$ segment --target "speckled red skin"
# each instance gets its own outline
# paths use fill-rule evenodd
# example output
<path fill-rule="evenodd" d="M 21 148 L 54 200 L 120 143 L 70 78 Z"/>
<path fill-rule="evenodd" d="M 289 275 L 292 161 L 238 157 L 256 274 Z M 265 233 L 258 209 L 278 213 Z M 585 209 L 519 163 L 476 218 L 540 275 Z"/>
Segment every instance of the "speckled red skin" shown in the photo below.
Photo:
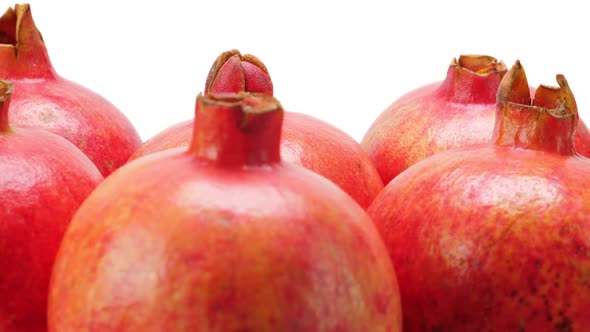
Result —
<path fill-rule="evenodd" d="M 500 125 L 495 132 L 496 143 L 445 151 L 416 163 L 390 182 L 375 200 L 368 210 L 387 245 L 398 276 L 404 310 L 404 331 L 585 331 L 590 325 L 590 178 L 590 160 L 574 154 L 571 135 L 561 135 L 576 127 L 569 119 L 538 119 L 537 126 Z M 516 123 L 527 116 L 517 110 L 509 116 Z M 515 138 L 515 132 L 528 133 L 535 131 L 537 136 Z M 540 97 L 537 105 L 544 103 Z"/>
<path fill-rule="evenodd" d="M 301 165 L 329 179 L 341 188 L 366 209 L 383 186 L 378 173 L 365 151 L 352 137 L 330 124 L 303 113 L 285 112 L 281 145 L 281 156 L 283 160 Z M 205 93 L 214 92 L 246 92 L 273 95 L 273 85 L 267 70 L 260 60 L 250 55 L 241 56 L 237 49 L 221 54 L 213 65 L 206 83 Z M 192 138 L 193 120 L 188 120 L 169 127 L 148 140 L 130 157 L 130 161 L 149 154 L 173 148 L 189 146 Z"/>
<path fill-rule="evenodd" d="M 375 168 L 366 153 L 354 139 L 339 129 L 323 121 L 305 114 L 293 112 L 285 112 L 281 144 L 281 156 L 283 161 L 290 162 L 303 166 L 327 178 L 336 184 L 353 198 L 362 207 L 366 209 L 379 192 L 383 189 L 383 184 Z M 149 140 L 132 155 L 131 160 L 150 154 L 169 149 L 189 146 L 194 125 L 192 119 L 177 124 L 163 131 Z"/>
<path fill-rule="evenodd" d="M 504 148 L 489 147 L 475 150 L 466 149 L 444 152 L 412 167 L 391 182 L 368 210 L 389 248 L 399 281 L 404 311 L 404 331 L 520 331 L 582 331 L 590 325 L 590 247 L 587 242 L 590 237 L 590 196 L 588 176 L 590 165 L 586 160 L 544 155 L 540 152 L 526 152 Z M 514 200 L 524 205 L 521 212 L 506 207 Z"/>
<path fill-rule="evenodd" d="M 60 242 L 73 215 L 82 202 L 103 178 L 92 162 L 72 144 L 59 136 L 37 129 L 8 128 L 0 124 L 0 303 L 0 332 L 45 332 L 48 288 L 51 270 Z M 4 122 L 7 118 L 0 116 L 0 122 Z M 0 104 L 6 107 L 0 95 Z M 0 82 L 0 90 L 4 83 Z"/>
<path fill-rule="evenodd" d="M 29 5 L 16 5 L 14 9 L 10 8 L 0 19 L 0 78 L 10 81 L 14 86 L 14 93 L 12 97 L 11 122 L 16 126 L 42 128 L 65 138 L 76 146 L 90 158 L 105 176 L 125 163 L 129 157 L 141 144 L 141 140 L 136 130 L 126 117 L 111 103 L 103 97 L 80 85 L 59 76 L 52 67 L 46 48 L 40 33 L 35 26 Z M 18 37 L 15 29 L 18 24 L 20 28 Z"/>
<path fill-rule="evenodd" d="M 238 134 L 233 115 L 228 115 L 224 125 L 214 124 L 219 131 L 214 135 L 207 112 L 199 112 L 194 141 L 200 141 L 189 149 L 176 149 L 148 156 L 128 163 L 104 181 L 80 208 L 63 242 L 55 268 L 49 300 L 49 331 L 260 331 L 401 331 L 401 312 L 395 275 L 383 243 L 365 211 L 340 189 L 328 180 L 301 167 L 280 161 L 279 143 L 281 114 L 276 111 L 241 118 L 251 122 Z"/>
<path fill-rule="evenodd" d="M 495 124 L 496 94 L 501 79 L 506 71 L 503 64 L 496 63 L 494 58 L 482 56 L 492 62 L 490 71 L 478 74 L 456 63 L 450 65 L 445 80 L 429 84 L 411 91 L 398 99 L 379 115 L 368 130 L 362 140 L 361 145 L 367 152 L 385 184 L 411 165 L 432 155 L 448 149 L 490 142 Z M 575 141 L 576 149 L 580 155 L 590 156 L 590 132 L 583 122 L 579 120 Z M 485 67 L 486 63 L 479 63 L 474 69 Z M 462 56 L 463 61 L 473 56 Z"/>

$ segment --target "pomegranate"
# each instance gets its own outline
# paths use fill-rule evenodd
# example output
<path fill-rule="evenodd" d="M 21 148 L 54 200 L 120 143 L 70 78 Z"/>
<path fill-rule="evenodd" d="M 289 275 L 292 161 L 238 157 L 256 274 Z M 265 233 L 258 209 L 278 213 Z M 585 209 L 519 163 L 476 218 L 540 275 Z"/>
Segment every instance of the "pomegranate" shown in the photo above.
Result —
<path fill-rule="evenodd" d="M 590 326 L 590 284 L 588 280 L 590 265 L 590 160 L 575 153 L 573 138 L 578 119 L 577 107 L 572 93 L 563 75 L 556 75 L 559 88 L 540 85 L 532 100 L 524 70 L 518 60 L 501 82 L 497 98 L 497 116 L 492 143 L 447 150 L 416 163 L 391 181 L 374 201 L 368 210 L 386 243 L 397 273 L 404 307 L 404 331 L 583 331 Z"/>
<path fill-rule="evenodd" d="M 72 144 L 59 136 L 39 129 L 25 129 L 9 126 L 9 107 L 12 90 L 12 85 L 4 81 L 0 81 L 0 295 L 0 332 L 19 332 L 46 331 L 46 317 L 48 289 L 51 270 L 60 241 L 74 213 L 81 203 L 102 179 L 101 174 L 92 162 Z"/>
<path fill-rule="evenodd" d="M 377 194 L 383 188 L 383 184 L 369 157 L 359 144 L 346 133 L 326 122 L 305 114 L 294 112 L 285 112 L 284 116 L 283 135 L 281 143 L 281 154 L 282 160 L 299 164 L 331 180 L 347 193 L 366 209 Z M 237 49 L 221 54 L 212 66 L 206 82 L 205 93 L 216 92 L 240 92 L 259 93 L 273 95 L 273 85 L 267 70 L 263 63 L 252 55 L 241 56 Z M 188 147 L 191 142 L 194 121 L 188 120 L 169 127 L 147 141 L 131 156 L 130 161 L 149 154 L 177 147 Z"/>
<path fill-rule="evenodd" d="M 10 111 L 11 121 L 14 125 L 22 127 L 38 127 L 52 132 L 65 138 L 74 144 L 94 162 L 102 174 L 106 176 L 126 162 L 130 156 L 141 144 L 140 137 L 128 119 L 112 104 L 101 96 L 80 85 L 59 76 L 52 66 L 42 36 L 35 24 L 28 4 L 18 4 L 13 8 L 9 8 L 0 19 L 0 78 L 10 81 L 15 87 Z"/>
<path fill-rule="evenodd" d="M 495 105 L 498 86 L 507 69 L 504 63 L 490 56 L 480 55 L 461 55 L 458 60 L 453 58 L 444 81 L 432 83 L 414 90 L 401 97 L 387 108 L 374 122 L 365 134 L 360 145 L 367 151 L 381 177 L 382 181 L 386 184 L 408 167 L 425 158 L 447 149 L 488 142 L 492 136 L 495 120 Z M 574 142 L 577 150 L 581 155 L 590 156 L 590 132 L 581 120 L 579 122 Z"/>
<path fill-rule="evenodd" d="M 382 240 L 365 211 L 338 187 L 326 179 L 300 166 L 280 162 L 280 140 L 283 109 L 272 96 L 255 96 L 243 93 L 227 95 L 200 95 L 197 99 L 193 144 L 187 149 L 173 149 L 130 162 L 102 182 L 80 208 L 65 236 L 56 261 L 49 298 L 49 331 L 401 331 L 401 313 L 395 274 Z"/>

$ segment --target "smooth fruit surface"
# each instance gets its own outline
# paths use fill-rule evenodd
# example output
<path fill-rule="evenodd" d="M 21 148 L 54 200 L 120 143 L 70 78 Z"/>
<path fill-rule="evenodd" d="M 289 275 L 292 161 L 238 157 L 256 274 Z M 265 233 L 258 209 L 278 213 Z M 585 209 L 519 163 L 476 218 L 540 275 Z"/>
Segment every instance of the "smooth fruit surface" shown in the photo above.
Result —
<path fill-rule="evenodd" d="M 401 311 L 395 274 L 383 243 L 367 213 L 338 187 L 324 178 L 304 168 L 280 161 L 280 142 L 283 111 L 272 97 L 257 97 L 244 94 L 237 97 L 199 96 L 193 141 L 189 149 L 175 149 L 144 157 L 129 163 L 106 179 L 83 204 L 71 224 L 59 253 L 53 276 L 49 304 L 49 321 L 50 331 L 274 331 L 401 331 Z"/>
<path fill-rule="evenodd" d="M 141 142 L 132 124 L 108 101 L 76 83 L 60 79 L 53 81 L 47 81 L 36 83 L 14 81 L 15 90 L 10 115 L 13 125 L 46 129 L 67 139 L 75 145 L 91 159 L 103 174 L 107 175 L 125 163 Z"/>
<path fill-rule="evenodd" d="M 417 164 L 392 181 L 368 210 L 388 245 L 400 284 L 404 314 L 404 331 L 532 331 L 576 331 L 590 325 L 590 289 L 587 280 L 590 264 L 588 240 L 590 235 L 588 179 L 589 163 L 566 160 L 557 156 L 544 156 L 541 160 L 538 154 L 489 147 L 485 149 L 448 151 Z"/>
<path fill-rule="evenodd" d="M 46 332 L 46 317 L 48 288 L 51 270 L 60 242 L 73 215 L 82 202 L 103 178 L 92 162 L 72 144 L 60 137 L 42 130 L 17 128 L 8 125 L 8 113 L 10 93 L 6 83 L 0 80 L 0 296 L 0 332 Z"/>
<path fill-rule="evenodd" d="M 446 78 L 442 81 L 431 83 L 413 90 L 402 96 L 381 113 L 364 135 L 361 144 L 370 157 L 379 173 L 385 185 L 408 167 L 434 154 L 454 148 L 491 142 L 495 123 L 496 95 L 500 82 L 507 70 L 503 62 L 498 62 L 494 57 L 478 55 L 462 55 L 458 59 L 454 59 L 448 69 Z M 575 140 L 576 149 L 581 155 L 590 156 L 590 132 L 583 122 L 579 120 Z"/>
<path fill-rule="evenodd" d="M 590 284 L 587 279 L 590 268 L 590 175 L 590 161 L 576 154 L 573 145 L 573 133 L 576 127 L 577 113 L 573 96 L 564 78 L 558 75 L 559 88 L 540 86 L 533 101 L 529 96 L 529 89 L 523 69 L 518 62 L 504 79 L 498 93 L 498 118 L 494 131 L 494 143 L 445 151 L 417 163 L 392 180 L 375 200 L 368 210 L 388 248 L 399 280 L 404 312 L 404 331 L 584 331 L 590 324 Z"/>

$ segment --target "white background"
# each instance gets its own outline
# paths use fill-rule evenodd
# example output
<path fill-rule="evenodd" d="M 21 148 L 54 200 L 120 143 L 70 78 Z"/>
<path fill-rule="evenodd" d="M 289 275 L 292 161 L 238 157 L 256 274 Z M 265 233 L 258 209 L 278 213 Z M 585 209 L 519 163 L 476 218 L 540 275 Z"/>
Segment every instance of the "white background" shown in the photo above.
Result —
<path fill-rule="evenodd" d="M 89 87 L 107 98 L 129 117 L 144 140 L 176 122 L 192 118 L 195 98 L 203 88 L 209 68 L 220 53 L 233 48 L 255 55 L 266 64 L 274 83 L 275 94 L 286 110 L 307 113 L 332 123 L 359 141 L 375 118 L 391 103 L 406 92 L 427 83 L 444 79 L 450 60 L 462 54 L 487 54 L 502 60 L 510 67 L 519 58 L 532 85 L 546 84 L 556 85 L 555 74 L 563 73 L 568 80 L 577 100 L 581 118 L 590 123 L 589 14 L 583 1 L 365 1 L 332 2 L 272 1 L 92 1 L 30 0 L 33 16 L 44 37 L 54 67 L 60 75 Z M 15 3 L 2 2 L 7 8 Z"/>

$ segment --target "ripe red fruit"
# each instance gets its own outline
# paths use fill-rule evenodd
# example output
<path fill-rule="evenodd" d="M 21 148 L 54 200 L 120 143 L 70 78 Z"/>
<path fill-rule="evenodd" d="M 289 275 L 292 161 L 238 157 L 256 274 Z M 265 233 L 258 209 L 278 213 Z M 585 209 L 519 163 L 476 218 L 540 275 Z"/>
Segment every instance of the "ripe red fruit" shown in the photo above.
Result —
<path fill-rule="evenodd" d="M 66 228 L 79 205 L 103 178 L 92 162 L 73 145 L 61 137 L 39 129 L 26 129 L 11 127 L 8 122 L 8 111 L 12 89 L 11 85 L 0 80 L 0 296 L 0 332 L 46 332 L 46 317 L 48 286 L 52 266 L 58 247 Z"/>
<path fill-rule="evenodd" d="M 588 278 L 590 267 L 590 161 L 576 154 L 573 144 L 573 137 L 578 119 L 576 103 L 565 78 L 558 74 L 559 88 L 540 85 L 532 101 L 525 73 L 518 61 L 503 79 L 498 92 L 497 115 L 493 143 L 449 150 L 428 158 L 410 167 L 389 183 L 368 210 L 385 241 L 397 272 L 404 308 L 404 331 L 582 331 L 590 326 L 590 292 Z"/>
<path fill-rule="evenodd" d="M 444 81 L 432 83 L 414 90 L 401 97 L 391 105 L 374 121 L 361 142 L 361 146 L 366 150 L 385 184 L 411 165 L 436 153 L 452 148 L 489 142 L 492 136 L 495 120 L 495 105 L 498 86 L 507 69 L 503 62 L 498 62 L 494 57 L 475 55 L 461 55 L 458 60 L 453 59 Z M 590 132 L 580 120 L 574 142 L 578 153 L 590 157 Z"/>
<path fill-rule="evenodd" d="M 42 36 L 34 24 L 29 4 L 16 5 L 14 9 L 10 7 L 0 19 L 0 78 L 10 81 L 15 86 L 10 113 L 11 121 L 14 125 L 25 127 L 38 127 L 52 132 L 65 138 L 75 145 L 93 161 L 102 174 L 106 176 L 126 162 L 130 156 L 141 144 L 140 137 L 128 119 L 113 105 L 107 100 L 86 88 L 59 76 L 52 66 Z"/>
<path fill-rule="evenodd" d="M 377 171 L 366 153 L 358 143 L 346 133 L 330 124 L 305 114 L 293 112 L 285 112 L 281 150 L 281 156 L 283 160 L 301 165 L 327 178 L 336 184 L 358 202 L 363 208 L 367 208 L 373 199 L 384 186 Z M 250 55 L 241 56 L 237 50 L 222 53 L 211 68 L 206 84 L 205 93 L 236 92 L 260 93 L 268 95 L 273 95 L 273 86 L 267 70 L 260 60 Z M 152 153 L 173 148 L 190 146 L 194 121 L 188 120 L 169 127 L 147 141 L 131 156 L 130 161 Z"/>
<path fill-rule="evenodd" d="M 49 300 L 49 331 L 246 331 L 401 331 L 400 306 L 395 274 L 383 243 L 365 211 L 333 183 L 299 166 L 281 162 L 279 148 L 283 111 L 278 102 L 271 96 L 259 97 L 244 94 L 198 96 L 193 142 L 188 150 L 174 149 L 130 162 L 104 181 L 84 203 L 75 217 L 62 243 L 54 271 Z"/>

